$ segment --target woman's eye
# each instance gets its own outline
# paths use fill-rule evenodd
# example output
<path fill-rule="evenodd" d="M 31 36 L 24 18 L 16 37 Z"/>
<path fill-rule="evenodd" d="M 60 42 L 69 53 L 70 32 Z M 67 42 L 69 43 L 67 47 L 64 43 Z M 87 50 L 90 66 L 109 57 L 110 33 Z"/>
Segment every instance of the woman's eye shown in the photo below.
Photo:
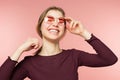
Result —
<path fill-rule="evenodd" d="M 59 19 L 59 23 L 64 23 L 65 20 L 63 19 Z"/>
<path fill-rule="evenodd" d="M 54 21 L 54 19 L 48 18 L 49 23 L 50 22 Z"/>
<path fill-rule="evenodd" d="M 54 18 L 52 17 L 48 17 L 48 21 L 50 22 L 54 21 Z"/>

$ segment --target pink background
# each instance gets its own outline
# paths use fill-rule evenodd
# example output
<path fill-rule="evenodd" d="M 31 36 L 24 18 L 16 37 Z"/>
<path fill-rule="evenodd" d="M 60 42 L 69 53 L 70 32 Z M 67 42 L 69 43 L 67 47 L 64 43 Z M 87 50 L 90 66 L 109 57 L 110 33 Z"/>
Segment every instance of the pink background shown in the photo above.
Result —
<path fill-rule="evenodd" d="M 94 34 L 98 37 L 105 43 L 109 46 L 118 57 L 119 59 L 120 55 L 120 0 L 0 0 L 0 46 L 1 44 L 0 51 L 0 65 L 4 62 L 6 58 L 14 52 L 18 46 L 24 42 L 27 38 L 32 37 L 36 37 L 40 39 L 35 30 L 38 18 L 41 12 L 48 7 L 53 5 L 61 7 L 66 11 L 67 16 L 70 16 L 77 20 L 80 20 L 88 30 Z M 79 71 L 80 80 L 120 80 L 120 62 L 118 61 L 117 63 L 112 66 L 108 67 L 99 68 L 81 67 L 80 67 L 78 71 Z M 71 48 L 75 48 L 84 50 L 90 52 L 94 52 L 92 48 L 80 37 L 73 35 L 68 32 L 65 37 L 61 42 L 61 47 L 66 49 Z M 26 55 L 30 55 L 28 54 L 33 52 L 30 52 L 23 55 L 21 59 Z M 29 79 L 24 79 L 27 80 Z"/>

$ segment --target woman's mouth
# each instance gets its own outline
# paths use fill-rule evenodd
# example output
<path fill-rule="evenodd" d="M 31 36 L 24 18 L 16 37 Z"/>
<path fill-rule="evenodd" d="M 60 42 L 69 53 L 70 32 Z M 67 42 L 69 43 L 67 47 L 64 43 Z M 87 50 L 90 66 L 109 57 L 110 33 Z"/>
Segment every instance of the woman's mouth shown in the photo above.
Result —
<path fill-rule="evenodd" d="M 48 31 L 53 34 L 58 34 L 59 32 L 59 30 L 57 29 L 49 29 Z"/>

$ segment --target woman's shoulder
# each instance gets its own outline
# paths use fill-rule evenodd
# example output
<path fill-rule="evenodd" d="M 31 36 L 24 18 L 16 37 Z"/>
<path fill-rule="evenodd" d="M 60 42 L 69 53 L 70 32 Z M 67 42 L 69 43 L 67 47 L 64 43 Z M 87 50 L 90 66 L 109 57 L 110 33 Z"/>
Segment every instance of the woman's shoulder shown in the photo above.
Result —
<path fill-rule="evenodd" d="M 72 55 L 73 56 L 78 56 L 76 57 L 80 56 L 83 56 L 88 54 L 88 52 L 78 49 L 73 48 L 71 49 L 67 49 L 65 52 Z"/>
<path fill-rule="evenodd" d="M 83 51 L 78 49 L 72 48 L 73 49 L 68 49 L 64 51 L 66 53 L 73 56 L 77 56 L 83 54 L 85 52 Z"/>
<path fill-rule="evenodd" d="M 32 56 L 26 56 L 21 60 L 18 62 L 24 64 L 31 62 L 31 59 L 34 57 Z"/>
<path fill-rule="evenodd" d="M 34 58 L 36 56 L 32 55 L 34 56 L 25 56 L 23 60 L 23 61 L 27 61 L 27 62 Z"/>
<path fill-rule="evenodd" d="M 31 65 L 31 59 L 34 57 L 32 56 L 27 56 L 25 57 L 21 60 L 18 62 L 17 66 L 20 67 L 24 67 L 25 68 L 27 66 Z"/>

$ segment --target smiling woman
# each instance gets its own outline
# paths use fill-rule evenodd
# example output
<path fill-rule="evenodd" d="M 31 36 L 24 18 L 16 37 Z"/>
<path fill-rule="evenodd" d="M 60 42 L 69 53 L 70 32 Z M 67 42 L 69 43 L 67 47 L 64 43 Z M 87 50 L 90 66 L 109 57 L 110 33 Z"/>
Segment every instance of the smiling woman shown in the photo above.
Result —
<path fill-rule="evenodd" d="M 22 80 L 27 77 L 28 77 L 32 80 L 78 80 L 78 73 L 77 71 L 78 67 L 82 66 L 93 67 L 101 67 L 108 66 L 112 65 L 116 63 L 117 59 L 116 55 L 99 39 L 94 35 L 92 34 L 87 30 L 85 28 L 80 22 L 75 20 L 70 17 L 66 17 L 65 14 L 64 10 L 62 8 L 54 6 L 47 8 L 41 15 L 39 19 L 37 27 L 37 31 L 40 36 L 42 40 L 42 46 L 40 46 L 39 40 L 35 38 L 33 38 L 29 39 L 18 48 L 12 56 L 8 57 L 8 58 L 3 64 L 0 68 L 0 79 L 5 80 Z M 91 45 L 96 52 L 92 54 L 81 50 L 73 49 L 68 49 L 66 50 L 62 48 L 60 48 L 59 43 L 59 42 L 64 36 L 66 32 L 66 28 L 70 33 L 80 36 L 85 39 L 86 43 L 87 41 L 89 45 Z M 18 61 L 20 57 L 24 52 L 32 50 L 33 49 L 38 49 L 33 56 L 29 56 L 25 57 L 22 61 L 17 64 L 16 64 Z M 66 27 L 66 23 L 70 25 L 68 25 Z"/>
<path fill-rule="evenodd" d="M 41 31 L 42 38 L 44 41 L 44 38 L 46 38 L 52 41 L 53 39 L 53 42 L 59 41 L 64 34 L 65 32 L 65 23 L 64 19 L 61 20 L 62 17 L 64 17 L 62 13 L 59 11 L 54 9 L 49 11 L 48 12 L 45 17 L 42 23 L 40 28 L 38 29 L 40 30 L 39 33 Z M 48 20 L 49 19 L 48 23 L 47 21 L 46 23 L 46 16 Z M 57 22 L 60 21 L 62 22 Z"/>

